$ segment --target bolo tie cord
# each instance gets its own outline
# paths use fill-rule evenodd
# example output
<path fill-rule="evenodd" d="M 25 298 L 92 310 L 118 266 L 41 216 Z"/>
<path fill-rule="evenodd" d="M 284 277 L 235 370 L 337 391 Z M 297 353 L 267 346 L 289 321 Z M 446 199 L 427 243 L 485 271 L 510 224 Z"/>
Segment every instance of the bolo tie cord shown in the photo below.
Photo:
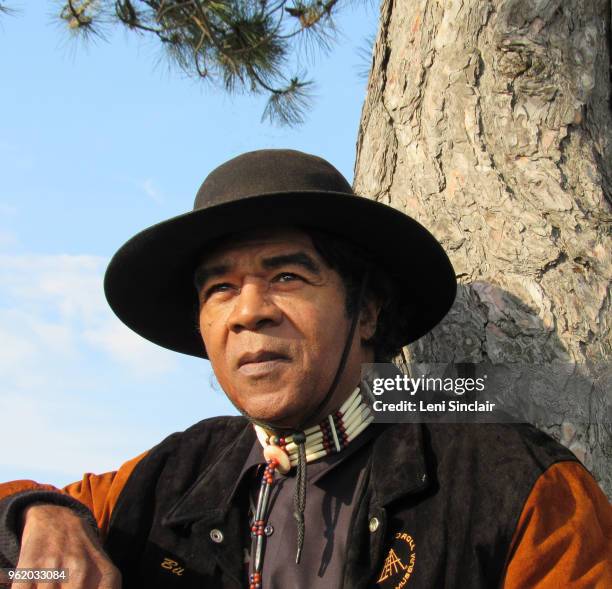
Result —
<path fill-rule="evenodd" d="M 303 547 L 305 535 L 305 526 L 304 515 L 306 499 L 306 472 L 307 466 L 305 450 L 305 441 L 306 437 L 303 433 L 298 444 L 298 457 L 296 487 L 294 494 L 294 516 L 297 526 L 297 539 L 296 564 L 299 564 Z M 295 442 L 295 434 L 293 438 Z"/>

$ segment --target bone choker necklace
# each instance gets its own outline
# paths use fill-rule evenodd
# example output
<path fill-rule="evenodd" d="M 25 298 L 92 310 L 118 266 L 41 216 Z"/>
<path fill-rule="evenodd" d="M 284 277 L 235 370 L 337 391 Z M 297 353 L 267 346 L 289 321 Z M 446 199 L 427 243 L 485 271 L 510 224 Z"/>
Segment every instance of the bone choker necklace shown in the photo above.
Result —
<path fill-rule="evenodd" d="M 250 578 L 249 589 L 260 589 L 262 585 L 262 575 L 265 532 L 269 512 L 270 489 L 274 481 L 276 471 L 286 475 L 292 467 L 298 467 L 298 478 L 302 480 L 301 491 L 295 495 L 295 516 L 298 521 L 298 550 L 295 563 L 299 563 L 303 538 L 303 534 L 299 519 L 303 517 L 305 501 L 305 469 L 307 463 L 341 451 L 349 445 L 375 419 L 369 406 L 364 400 L 357 387 L 337 411 L 315 426 L 286 437 L 277 436 L 258 425 L 253 426 L 262 446 L 266 464 L 259 491 L 255 513 L 251 527 L 252 545 L 251 549 L 252 567 Z"/>
<path fill-rule="evenodd" d="M 371 409 L 364 401 L 357 387 L 339 409 L 329 416 L 319 424 L 303 431 L 306 462 L 310 463 L 327 455 L 339 452 L 361 433 L 374 419 Z M 264 450 L 264 457 L 268 463 L 272 460 L 278 463 L 274 469 L 285 475 L 290 469 L 298 464 L 299 450 L 298 446 L 302 439 L 300 433 L 285 437 L 281 437 L 271 434 L 259 425 L 254 425 L 257 436 Z"/>

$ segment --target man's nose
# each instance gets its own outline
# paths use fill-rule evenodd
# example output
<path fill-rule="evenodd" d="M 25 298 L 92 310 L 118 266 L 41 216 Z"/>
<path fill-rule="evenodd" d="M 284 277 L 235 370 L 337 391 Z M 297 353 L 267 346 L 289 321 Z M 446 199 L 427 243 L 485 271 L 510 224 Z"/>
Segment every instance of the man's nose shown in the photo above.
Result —
<path fill-rule="evenodd" d="M 253 283 L 248 283 L 243 285 L 237 297 L 235 297 L 235 304 L 228 319 L 228 325 L 231 330 L 235 332 L 239 332 L 245 329 L 250 330 L 258 330 L 268 326 L 278 325 L 282 320 L 282 311 L 270 300 L 267 284 Z"/>

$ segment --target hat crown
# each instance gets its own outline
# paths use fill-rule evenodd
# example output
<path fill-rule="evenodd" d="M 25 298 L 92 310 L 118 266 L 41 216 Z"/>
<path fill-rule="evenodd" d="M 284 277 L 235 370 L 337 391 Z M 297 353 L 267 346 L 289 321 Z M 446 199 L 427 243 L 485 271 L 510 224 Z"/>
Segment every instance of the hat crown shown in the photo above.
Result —
<path fill-rule="evenodd" d="M 295 150 L 267 149 L 245 153 L 219 166 L 208 175 L 197 193 L 194 204 L 194 210 L 206 208 L 242 199 L 251 196 L 276 193 L 307 192 L 328 192 L 353 193 L 351 186 L 339 171 L 324 159 Z"/>

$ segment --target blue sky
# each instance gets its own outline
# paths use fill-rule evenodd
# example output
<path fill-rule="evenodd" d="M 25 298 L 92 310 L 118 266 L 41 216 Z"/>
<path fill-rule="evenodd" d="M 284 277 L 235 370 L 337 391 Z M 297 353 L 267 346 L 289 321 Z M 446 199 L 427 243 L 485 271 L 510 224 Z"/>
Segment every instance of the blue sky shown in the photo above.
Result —
<path fill-rule="evenodd" d="M 304 62 L 317 84 L 315 104 L 304 125 L 296 129 L 279 128 L 259 121 L 266 101 L 263 97 L 230 97 L 168 68 L 154 42 L 119 31 L 88 46 L 73 42 L 53 17 L 55 1 L 11 2 L 18 14 L 0 17 L 0 305 L 0 413 L 5 443 L 0 459 L 0 480 L 28 478 L 60 485 L 79 479 L 82 473 L 111 470 L 174 432 L 206 417 L 235 412 L 215 382 L 208 362 L 165 351 L 130 332 L 110 312 L 102 295 L 102 275 L 111 256 L 124 241 L 147 226 L 191 209 L 196 190 L 210 169 L 241 152 L 268 147 L 289 147 L 324 156 L 352 180 L 356 137 L 365 87 L 358 50 L 376 29 L 378 11 L 364 3 L 344 10 L 338 19 L 341 37 L 332 54 Z"/>

